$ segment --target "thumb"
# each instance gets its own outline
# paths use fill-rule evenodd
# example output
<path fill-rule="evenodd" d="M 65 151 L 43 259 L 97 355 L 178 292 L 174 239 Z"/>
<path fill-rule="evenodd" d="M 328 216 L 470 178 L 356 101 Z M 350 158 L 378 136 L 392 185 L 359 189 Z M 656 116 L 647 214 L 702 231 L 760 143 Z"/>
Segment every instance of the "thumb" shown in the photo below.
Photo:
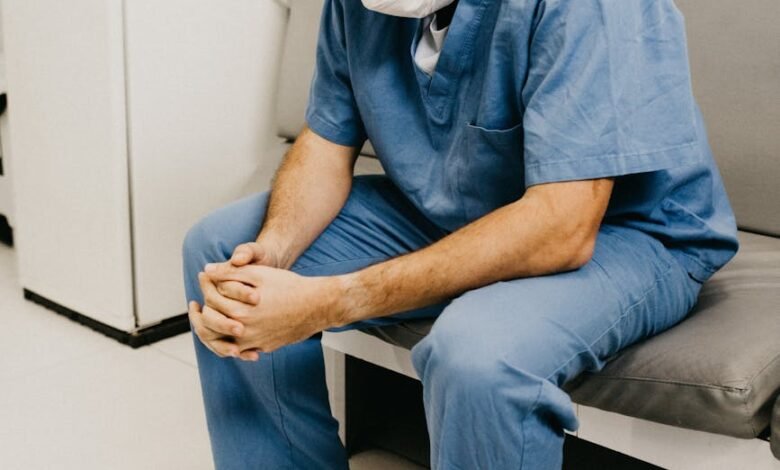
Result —
<path fill-rule="evenodd" d="M 249 264 L 262 257 L 262 249 L 255 243 L 246 243 L 238 246 L 235 250 L 230 260 L 233 265 L 237 267 L 243 266 Z"/>

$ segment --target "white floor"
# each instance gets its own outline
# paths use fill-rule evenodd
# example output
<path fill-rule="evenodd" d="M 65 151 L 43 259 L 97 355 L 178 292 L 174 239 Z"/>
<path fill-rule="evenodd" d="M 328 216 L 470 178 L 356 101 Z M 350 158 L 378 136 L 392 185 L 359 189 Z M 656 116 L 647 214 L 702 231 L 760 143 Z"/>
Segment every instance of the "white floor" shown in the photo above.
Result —
<path fill-rule="evenodd" d="M 13 470 L 62 469 L 141 469 L 192 470 L 212 468 L 210 453 L 193 349 L 189 335 L 183 335 L 137 350 L 133 350 L 41 307 L 24 300 L 18 284 L 13 250 L 0 244 L 0 468 Z M 377 451 L 357 455 L 352 460 L 352 469 L 400 470 L 420 468 L 388 454 Z"/>

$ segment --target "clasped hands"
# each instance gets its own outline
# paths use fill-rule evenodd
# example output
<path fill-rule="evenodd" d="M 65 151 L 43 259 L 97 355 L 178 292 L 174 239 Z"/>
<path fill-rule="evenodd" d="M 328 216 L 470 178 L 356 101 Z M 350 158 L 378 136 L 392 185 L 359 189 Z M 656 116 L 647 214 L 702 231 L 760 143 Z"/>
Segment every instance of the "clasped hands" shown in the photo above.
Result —
<path fill-rule="evenodd" d="M 262 353 L 269 353 L 283 346 L 307 339 L 315 334 L 338 324 L 339 281 L 334 277 L 306 277 L 278 267 L 279 263 L 271 251 L 256 243 L 247 243 L 237 247 L 229 261 L 207 265 L 198 276 L 204 299 L 203 307 L 196 302 L 190 302 L 188 309 L 189 318 L 195 332 L 204 345 L 220 357 L 232 357 L 250 361 L 257 361 Z"/>

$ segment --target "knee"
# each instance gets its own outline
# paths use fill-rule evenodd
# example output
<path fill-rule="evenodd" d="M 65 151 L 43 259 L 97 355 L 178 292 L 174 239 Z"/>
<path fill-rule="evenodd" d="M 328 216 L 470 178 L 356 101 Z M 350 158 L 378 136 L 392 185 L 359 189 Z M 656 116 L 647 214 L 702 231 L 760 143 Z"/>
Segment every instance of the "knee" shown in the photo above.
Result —
<path fill-rule="evenodd" d="M 414 366 L 424 383 L 428 380 L 443 380 L 451 384 L 457 383 L 464 387 L 487 391 L 491 388 L 519 381 L 551 381 L 557 384 L 559 371 L 564 372 L 585 360 L 587 348 L 556 322 L 547 321 L 545 315 L 519 310 L 515 313 L 523 317 L 522 328 L 515 328 L 501 321 L 502 315 L 486 314 L 483 304 L 478 297 L 467 294 L 449 305 L 437 320 L 429 334 L 412 351 Z"/>
<path fill-rule="evenodd" d="M 223 250 L 221 250 L 220 243 L 209 217 L 206 217 L 198 222 L 189 229 L 184 238 L 182 246 L 182 253 L 185 269 L 202 269 L 205 264 L 212 262 L 220 262 L 224 256 Z"/>
<path fill-rule="evenodd" d="M 253 239 L 259 232 L 262 219 L 263 220 L 268 199 L 268 193 L 258 193 L 229 204 L 214 211 L 204 217 L 189 229 L 183 240 L 182 252 L 185 270 L 200 269 L 207 263 L 222 262 L 228 259 L 236 245 Z"/>
<path fill-rule="evenodd" d="M 230 258 L 233 248 L 236 243 L 231 240 L 232 234 L 226 232 L 226 227 L 231 227 L 212 214 L 201 219 L 188 230 L 183 240 L 182 247 L 182 259 L 185 276 L 191 276 L 202 270 L 206 264 L 223 262 Z"/>
<path fill-rule="evenodd" d="M 497 409 L 513 410 L 521 414 L 529 413 L 540 407 L 553 415 L 564 428 L 573 430 L 577 429 L 578 423 L 568 395 L 548 378 L 548 372 L 557 362 L 548 360 L 554 347 L 539 347 L 531 341 L 524 341 L 528 335 L 505 333 L 497 338 L 474 325 L 479 321 L 476 312 L 472 311 L 458 318 L 446 316 L 444 312 L 428 336 L 413 349 L 412 354 L 414 365 L 423 383 L 427 405 L 464 410 L 492 420 Z"/>
<path fill-rule="evenodd" d="M 558 371 L 568 370 L 572 351 L 576 344 L 566 340 L 555 323 L 545 321 L 543 315 L 536 316 L 517 311 L 524 319 L 522 328 L 514 328 L 500 319 L 501 315 L 489 316 L 477 296 L 466 296 L 459 299 L 448 306 L 436 322 L 430 333 L 411 351 L 415 368 L 423 383 L 428 403 L 449 407 L 459 407 L 490 415 L 489 410 L 484 408 L 485 403 L 494 408 L 507 405 L 513 410 L 528 412 L 540 407 L 555 416 L 564 428 L 575 430 L 578 425 L 569 397 L 558 385 Z"/>
<path fill-rule="evenodd" d="M 447 389 L 448 393 L 452 393 L 477 399 L 492 394 L 502 377 L 500 358 L 490 355 L 483 350 L 473 347 L 473 343 L 456 345 L 448 341 L 442 334 L 432 334 L 427 337 L 413 349 L 413 363 L 425 387 L 430 390 Z"/>
<path fill-rule="evenodd" d="M 490 392 L 503 379 L 505 366 L 502 353 L 498 349 L 492 339 L 481 335 L 473 324 L 459 315 L 453 315 L 453 308 L 459 308 L 458 304 L 451 304 L 436 322 L 430 333 L 412 350 L 413 365 L 424 384 L 435 383 L 445 384 L 448 388 L 460 390 L 470 395 Z"/>

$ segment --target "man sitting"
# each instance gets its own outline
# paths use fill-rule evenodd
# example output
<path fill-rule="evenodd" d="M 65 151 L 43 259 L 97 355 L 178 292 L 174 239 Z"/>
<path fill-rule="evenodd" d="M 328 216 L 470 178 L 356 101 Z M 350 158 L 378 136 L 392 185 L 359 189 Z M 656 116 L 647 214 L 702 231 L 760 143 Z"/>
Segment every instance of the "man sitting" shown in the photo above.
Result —
<path fill-rule="evenodd" d="M 422 381 L 433 469 L 544 469 L 561 467 L 564 432 L 579 426 L 569 396 L 559 387 L 584 371 L 599 371 L 607 359 L 627 346 L 661 332 L 684 319 L 694 305 L 702 283 L 733 256 L 737 248 L 735 221 L 708 145 L 702 118 L 692 96 L 683 19 L 672 0 L 459 0 L 325 0 L 305 128 L 285 158 L 270 190 L 236 202 L 206 217 L 189 232 L 183 249 L 186 286 L 214 458 L 218 468 L 347 469 L 347 458 L 328 405 L 320 332 L 380 325 L 417 318 L 437 318 L 431 333 L 412 350 L 413 364 Z M 357 154 L 369 138 L 387 176 L 352 177 Z"/>

